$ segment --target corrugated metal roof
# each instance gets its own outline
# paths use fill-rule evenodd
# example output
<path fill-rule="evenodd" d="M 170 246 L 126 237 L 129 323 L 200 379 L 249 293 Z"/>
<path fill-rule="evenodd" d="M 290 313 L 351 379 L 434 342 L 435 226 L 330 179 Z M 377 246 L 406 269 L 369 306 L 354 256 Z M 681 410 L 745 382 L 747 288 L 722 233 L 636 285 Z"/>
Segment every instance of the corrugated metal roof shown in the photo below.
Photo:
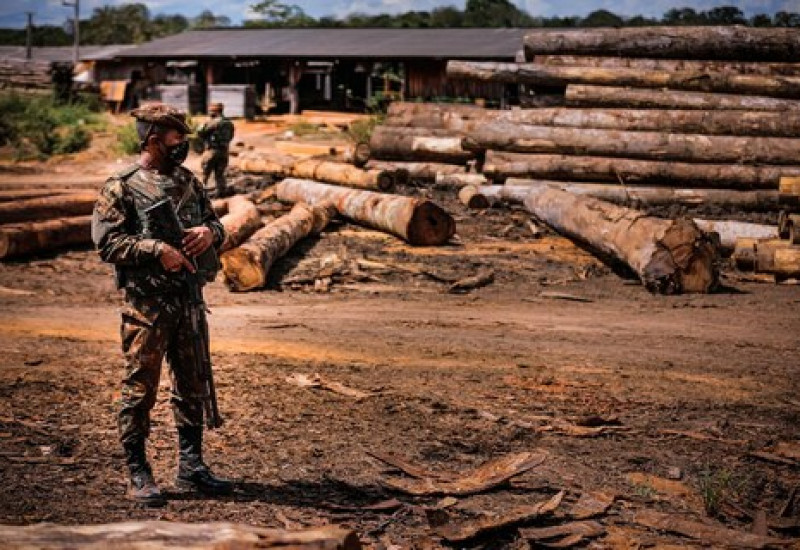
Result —
<path fill-rule="evenodd" d="M 31 52 L 32 56 L 32 61 L 49 62 L 71 62 L 73 59 L 73 46 L 65 46 L 63 47 L 34 47 Z M 113 58 L 124 49 L 134 48 L 136 45 L 110 45 L 106 46 L 81 46 L 79 52 L 81 60 L 86 60 L 109 59 Z M 26 48 L 23 46 L 0 46 L 0 59 L 26 60 Z"/>
<path fill-rule="evenodd" d="M 345 58 L 363 58 L 400 59 L 404 58 L 487 59 L 514 59 L 516 52 L 522 49 L 523 37 L 531 29 L 511 28 L 406 29 L 359 28 L 355 29 L 224 29 L 191 31 L 156 40 L 119 53 L 118 58 L 145 58 L 184 59 L 238 57 Z"/>

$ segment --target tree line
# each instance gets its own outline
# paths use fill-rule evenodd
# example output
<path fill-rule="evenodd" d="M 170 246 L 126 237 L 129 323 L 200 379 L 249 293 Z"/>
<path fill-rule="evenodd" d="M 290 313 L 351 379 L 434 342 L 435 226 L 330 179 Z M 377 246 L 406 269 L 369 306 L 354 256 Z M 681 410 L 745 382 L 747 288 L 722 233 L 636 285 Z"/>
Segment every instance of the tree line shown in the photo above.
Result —
<path fill-rule="evenodd" d="M 519 8 L 509 0 L 467 0 L 464 10 L 451 6 L 446 6 L 427 11 L 409 11 L 404 13 L 371 15 L 362 13 L 354 13 L 342 18 L 328 17 L 315 18 L 307 14 L 297 5 L 283 3 L 278 0 L 265 0 L 250 6 L 259 17 L 242 22 L 242 26 L 248 28 L 285 28 L 289 27 L 332 28 L 380 27 L 387 28 L 534 27 L 607 27 L 669 25 L 745 25 L 761 27 L 800 27 L 800 13 L 780 11 L 773 15 L 758 14 L 748 18 L 736 6 L 722 6 L 703 11 L 687 7 L 668 10 L 660 19 L 641 16 L 625 17 L 606 10 L 596 10 L 583 17 L 543 17 L 532 15 Z M 193 29 L 231 27 L 230 19 L 207 10 L 195 17 L 162 14 L 153 16 L 145 4 L 131 3 L 117 6 L 104 6 L 95 9 L 90 17 L 81 21 L 81 44 L 100 45 L 139 43 Z M 72 30 L 69 22 L 61 26 L 47 25 L 33 27 L 33 46 L 64 46 L 72 44 Z M 26 29 L 0 29 L 0 45 L 25 45 Z"/>

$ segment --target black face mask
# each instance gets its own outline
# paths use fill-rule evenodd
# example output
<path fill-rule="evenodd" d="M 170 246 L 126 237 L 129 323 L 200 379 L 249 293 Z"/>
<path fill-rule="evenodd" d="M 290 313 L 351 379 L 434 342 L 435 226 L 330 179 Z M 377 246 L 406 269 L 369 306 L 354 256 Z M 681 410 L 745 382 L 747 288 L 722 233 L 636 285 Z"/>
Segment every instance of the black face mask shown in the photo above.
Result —
<path fill-rule="evenodd" d="M 163 146 L 166 150 L 165 157 L 166 160 L 175 166 L 179 166 L 186 160 L 189 150 L 189 142 L 185 140 L 173 146 Z"/>

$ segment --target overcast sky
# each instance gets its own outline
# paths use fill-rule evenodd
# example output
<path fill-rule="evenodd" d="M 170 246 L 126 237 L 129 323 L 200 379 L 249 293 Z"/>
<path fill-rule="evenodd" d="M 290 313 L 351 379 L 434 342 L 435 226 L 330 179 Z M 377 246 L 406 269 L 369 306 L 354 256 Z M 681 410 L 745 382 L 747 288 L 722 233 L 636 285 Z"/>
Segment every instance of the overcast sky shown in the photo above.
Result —
<path fill-rule="evenodd" d="M 534 16 L 554 16 L 585 15 L 596 9 L 606 9 L 622 15 L 633 15 L 660 16 L 670 8 L 679 7 L 691 7 L 697 10 L 705 10 L 716 6 L 727 5 L 737 6 L 750 16 L 756 13 L 772 14 L 778 11 L 800 12 L 800 0 L 580 0 L 511 0 Z M 295 3 L 310 15 L 317 17 L 328 15 L 341 17 L 353 12 L 380 13 L 397 13 L 412 10 L 428 10 L 440 6 L 452 5 L 463 9 L 465 1 L 431 0 L 300 0 Z M 72 9 L 62 6 L 61 0 L 0 0 L 0 27 L 23 27 L 26 21 L 25 11 L 34 11 L 34 24 L 60 24 L 71 15 Z M 236 25 L 249 16 L 248 7 L 257 0 L 144 0 L 153 13 L 180 13 L 191 18 L 207 8 L 219 15 L 227 15 Z M 126 2 L 119 0 L 81 0 L 81 18 L 88 17 L 94 8 L 104 5 L 118 5 Z"/>

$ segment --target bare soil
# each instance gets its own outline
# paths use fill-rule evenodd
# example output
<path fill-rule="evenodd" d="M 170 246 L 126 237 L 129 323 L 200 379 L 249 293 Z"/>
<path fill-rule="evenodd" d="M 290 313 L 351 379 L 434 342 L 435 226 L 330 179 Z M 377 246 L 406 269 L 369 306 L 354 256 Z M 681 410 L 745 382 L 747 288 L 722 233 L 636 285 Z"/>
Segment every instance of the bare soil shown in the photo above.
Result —
<path fill-rule="evenodd" d="M 207 288 L 216 382 L 225 427 L 207 435 L 206 456 L 215 471 L 238 482 L 234 496 L 208 499 L 173 488 L 177 443 L 168 404 L 168 375 L 163 377 L 149 449 L 156 476 L 170 496 L 166 508 L 145 510 L 124 499 L 126 477 L 114 419 L 123 367 L 118 332 L 120 296 L 113 288 L 110 272 L 93 251 L 85 249 L 0 264 L 0 523 L 25 524 L 44 521 L 71 524 L 132 520 L 229 521 L 292 528 L 332 523 L 355 529 L 373 547 L 434 548 L 442 544 L 429 525 L 430 509 L 442 504 L 454 520 L 507 511 L 513 506 L 541 501 L 562 489 L 568 491 L 564 510 L 583 493 L 600 490 L 618 495 L 611 509 L 599 518 L 607 530 L 592 546 L 621 548 L 688 543 L 688 539 L 639 527 L 630 520 L 637 510 L 654 509 L 704 519 L 710 513 L 729 528 L 747 531 L 757 509 L 775 519 L 800 481 L 800 286 L 750 283 L 727 269 L 724 292 L 699 296 L 655 296 L 621 277 L 566 240 L 548 233 L 535 237 L 523 211 L 499 209 L 477 214 L 467 211 L 447 192 L 408 188 L 404 193 L 429 193 L 457 217 L 459 243 L 439 248 L 412 248 L 394 238 L 345 223 L 334 225 L 319 238 L 304 243 L 278 264 L 269 290 L 234 295 L 218 280 Z M 545 450 L 547 461 L 502 488 L 444 503 L 437 497 L 411 497 L 388 490 L 381 481 L 400 474 L 369 456 L 370 451 L 390 452 L 432 470 L 459 472 L 512 452 Z M 292 384 L 286 378 L 295 373 L 316 375 L 371 394 L 362 399 Z M 494 283 L 464 294 L 450 294 L 446 282 L 492 270 Z M 513 527 L 470 544 L 486 548 L 526 548 Z M 394 497 L 402 506 L 385 513 L 364 508 Z M 4 173 L 0 185 L 17 185 L 34 176 Z M 605 424 L 609 430 L 571 432 L 558 427 Z M 77 177 L 44 168 L 52 183 Z M 797 531 L 772 531 L 772 535 L 790 537 Z M 96 160 L 85 173 L 101 171 Z"/>

